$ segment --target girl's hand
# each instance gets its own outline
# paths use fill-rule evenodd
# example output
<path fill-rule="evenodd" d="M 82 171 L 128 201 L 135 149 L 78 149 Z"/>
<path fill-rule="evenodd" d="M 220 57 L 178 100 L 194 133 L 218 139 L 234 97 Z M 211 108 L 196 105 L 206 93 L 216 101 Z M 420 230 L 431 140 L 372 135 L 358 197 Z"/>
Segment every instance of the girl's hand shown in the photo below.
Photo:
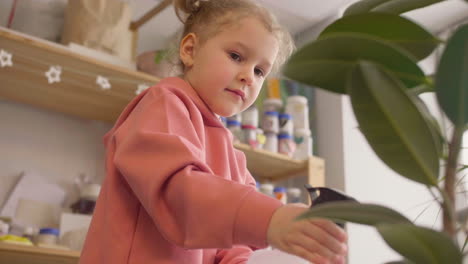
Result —
<path fill-rule="evenodd" d="M 267 232 L 267 242 L 273 247 L 294 255 L 296 255 L 315 264 L 344 264 L 347 251 L 346 240 L 347 242 L 347 234 L 341 228 L 331 221 L 323 219 L 307 219 L 296 221 L 294 219 L 301 214 L 309 210 L 306 204 L 287 204 L 276 210 L 271 219 Z"/>

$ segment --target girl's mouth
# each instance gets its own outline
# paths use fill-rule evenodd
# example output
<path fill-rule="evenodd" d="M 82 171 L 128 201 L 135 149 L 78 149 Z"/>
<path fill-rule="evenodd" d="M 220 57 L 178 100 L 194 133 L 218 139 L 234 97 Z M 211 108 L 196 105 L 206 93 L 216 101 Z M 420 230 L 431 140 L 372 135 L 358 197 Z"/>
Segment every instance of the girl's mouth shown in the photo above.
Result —
<path fill-rule="evenodd" d="M 232 93 L 238 96 L 244 101 L 245 99 L 245 93 L 243 91 L 239 90 L 226 89 L 227 91 Z"/>

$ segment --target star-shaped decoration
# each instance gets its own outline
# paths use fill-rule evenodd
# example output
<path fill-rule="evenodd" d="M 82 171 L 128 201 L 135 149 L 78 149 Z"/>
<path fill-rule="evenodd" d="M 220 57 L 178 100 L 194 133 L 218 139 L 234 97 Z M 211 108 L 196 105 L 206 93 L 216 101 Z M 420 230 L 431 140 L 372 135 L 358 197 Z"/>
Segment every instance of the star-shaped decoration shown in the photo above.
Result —
<path fill-rule="evenodd" d="M 135 92 L 136 95 L 138 95 L 142 92 L 150 87 L 149 85 L 145 84 L 139 84 L 136 91 Z"/>
<path fill-rule="evenodd" d="M 9 67 L 13 66 L 12 58 L 12 54 L 5 51 L 6 50 L 1 49 L 0 52 L 0 67 L 4 67 L 11 66 Z"/>
<path fill-rule="evenodd" d="M 96 83 L 100 86 L 102 90 L 106 90 L 111 89 L 111 84 L 110 84 L 108 79 L 104 77 L 99 75 L 96 80 Z"/>
<path fill-rule="evenodd" d="M 60 66 L 51 66 L 47 72 L 45 74 L 48 80 L 48 83 L 51 84 L 56 82 L 60 82 L 61 81 L 60 76 L 62 71 Z"/>

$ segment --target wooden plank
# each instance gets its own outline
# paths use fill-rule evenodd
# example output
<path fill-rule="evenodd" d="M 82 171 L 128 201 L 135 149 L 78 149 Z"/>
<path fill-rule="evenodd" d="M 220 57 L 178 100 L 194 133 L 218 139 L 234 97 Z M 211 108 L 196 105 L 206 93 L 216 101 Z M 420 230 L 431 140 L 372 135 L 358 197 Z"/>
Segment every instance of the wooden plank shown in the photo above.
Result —
<path fill-rule="evenodd" d="M 44 248 L 39 247 L 35 246 L 29 246 L 17 245 L 0 242 L 0 263 L 9 263 L 13 264 L 16 263 L 20 264 L 24 263 L 31 264 L 77 264 L 79 260 L 80 252 L 76 251 Z"/>
<path fill-rule="evenodd" d="M 114 122 L 120 113 L 132 98 L 136 96 L 135 92 L 140 84 L 152 85 L 161 80 L 154 76 L 120 67 L 77 54 L 58 44 L 27 36 L 13 31 L 0 28 L 0 48 L 13 54 L 13 67 L 0 68 L 0 98 L 28 104 L 88 119 Z M 61 82 L 49 84 L 45 75 L 50 66 L 62 66 Z M 110 90 L 104 90 L 95 83 L 98 75 L 108 78 L 112 86 Z"/>

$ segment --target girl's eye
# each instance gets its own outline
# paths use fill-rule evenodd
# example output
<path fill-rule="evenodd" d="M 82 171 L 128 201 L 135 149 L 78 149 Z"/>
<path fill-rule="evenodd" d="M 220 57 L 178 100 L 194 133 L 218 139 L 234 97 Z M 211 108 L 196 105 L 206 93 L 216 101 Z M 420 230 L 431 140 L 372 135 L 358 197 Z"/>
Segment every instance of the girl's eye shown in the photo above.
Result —
<path fill-rule="evenodd" d="M 236 61 L 241 61 L 241 56 L 239 54 L 232 52 L 229 53 L 229 54 L 231 58 L 232 59 Z"/>
<path fill-rule="evenodd" d="M 254 71 L 257 76 L 263 77 L 264 75 L 263 71 L 261 69 L 257 68 L 254 70 Z"/>

